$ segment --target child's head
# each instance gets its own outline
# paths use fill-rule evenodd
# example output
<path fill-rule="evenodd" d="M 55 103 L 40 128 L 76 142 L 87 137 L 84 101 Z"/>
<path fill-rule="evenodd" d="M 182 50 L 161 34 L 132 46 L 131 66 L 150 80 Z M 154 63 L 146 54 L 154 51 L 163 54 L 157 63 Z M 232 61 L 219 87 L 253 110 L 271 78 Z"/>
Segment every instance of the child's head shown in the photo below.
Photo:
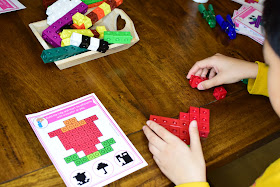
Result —
<path fill-rule="evenodd" d="M 263 19 L 264 28 L 266 35 L 266 39 L 264 44 L 263 51 L 265 62 L 269 65 L 268 80 L 268 90 L 271 103 L 278 116 L 280 116 L 280 15 L 279 17 L 280 1 L 278 0 L 267 0 L 264 2 Z"/>

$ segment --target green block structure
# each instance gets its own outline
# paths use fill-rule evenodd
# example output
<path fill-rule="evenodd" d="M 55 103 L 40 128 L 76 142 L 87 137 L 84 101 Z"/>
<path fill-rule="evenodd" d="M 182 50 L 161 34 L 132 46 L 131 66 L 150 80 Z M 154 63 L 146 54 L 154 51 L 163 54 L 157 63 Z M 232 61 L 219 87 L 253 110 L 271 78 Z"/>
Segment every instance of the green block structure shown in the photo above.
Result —
<path fill-rule="evenodd" d="M 48 63 L 64 59 L 81 53 L 88 51 L 87 49 L 74 46 L 70 45 L 70 46 L 61 47 L 49 49 L 47 50 L 43 50 L 41 57 L 44 63 Z"/>
<path fill-rule="evenodd" d="M 83 163 L 81 159 L 78 159 L 73 162 L 77 165 L 76 166 L 82 165 L 80 164 L 84 164 Z"/>
<path fill-rule="evenodd" d="M 84 163 L 88 162 L 89 160 L 87 156 L 85 156 L 81 158 L 81 161 Z"/>
<path fill-rule="evenodd" d="M 104 41 L 106 41 L 111 44 L 115 43 L 120 44 L 130 44 L 132 39 L 133 39 L 133 38 L 130 32 L 122 31 L 104 31 Z"/>
<path fill-rule="evenodd" d="M 104 1 L 102 0 L 80 0 L 83 2 L 87 5 L 88 5 L 99 2 Z"/>
<path fill-rule="evenodd" d="M 64 159 L 67 164 L 73 162 L 77 165 L 75 166 L 79 166 L 94 159 L 111 152 L 114 151 L 111 145 L 117 142 L 112 138 L 109 139 L 102 142 L 100 143 L 105 147 L 95 152 L 85 156 L 81 158 L 80 159 L 77 153 L 76 153 L 64 158 Z"/>

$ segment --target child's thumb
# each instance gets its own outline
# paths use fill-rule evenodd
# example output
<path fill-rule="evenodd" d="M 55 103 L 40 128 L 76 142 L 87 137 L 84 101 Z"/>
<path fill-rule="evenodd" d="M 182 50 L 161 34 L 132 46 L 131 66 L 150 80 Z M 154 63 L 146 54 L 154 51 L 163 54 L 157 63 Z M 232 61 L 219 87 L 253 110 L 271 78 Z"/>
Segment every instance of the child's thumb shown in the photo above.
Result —
<path fill-rule="evenodd" d="M 218 76 L 213 77 L 212 79 L 206 80 L 198 84 L 197 88 L 199 89 L 197 90 L 204 90 L 220 85 L 218 80 Z"/>
<path fill-rule="evenodd" d="M 190 147 L 192 151 L 197 152 L 202 152 L 201 144 L 200 139 L 199 133 L 197 125 L 197 120 L 196 122 L 195 120 L 191 122 L 189 127 L 190 141 Z"/>

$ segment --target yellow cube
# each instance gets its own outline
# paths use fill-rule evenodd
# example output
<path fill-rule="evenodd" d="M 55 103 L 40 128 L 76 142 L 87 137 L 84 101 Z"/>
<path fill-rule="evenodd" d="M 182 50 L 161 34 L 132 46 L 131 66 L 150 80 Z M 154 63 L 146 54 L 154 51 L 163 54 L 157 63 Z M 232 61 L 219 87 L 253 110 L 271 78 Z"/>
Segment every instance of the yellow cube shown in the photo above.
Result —
<path fill-rule="evenodd" d="M 104 38 L 104 31 L 107 31 L 105 26 L 98 26 L 97 25 L 96 30 L 100 35 L 99 38 L 102 39 Z"/>
<path fill-rule="evenodd" d="M 62 39 L 70 38 L 73 32 L 81 34 L 86 36 L 93 37 L 94 34 L 92 33 L 90 29 L 64 29 L 61 33 L 60 38 L 61 36 L 61 40 Z"/>
<path fill-rule="evenodd" d="M 86 16 L 85 15 L 83 21 L 85 28 L 86 29 L 87 29 L 91 27 L 92 26 L 92 22 L 90 18 Z"/>
<path fill-rule="evenodd" d="M 90 28 L 92 26 L 92 22 L 90 18 L 86 16 L 84 16 L 84 15 L 80 13 L 76 13 L 73 17 L 72 15 L 73 23 L 79 26 L 82 26 L 80 25 L 84 24 L 85 28 L 86 29 Z"/>
<path fill-rule="evenodd" d="M 68 46 L 70 45 L 70 38 L 65 38 L 67 39 L 62 39 L 61 43 L 61 47 Z"/>
<path fill-rule="evenodd" d="M 109 4 L 105 2 L 103 3 L 98 7 L 104 10 L 104 12 L 105 16 L 111 12 L 111 8 Z"/>
<path fill-rule="evenodd" d="M 72 16 L 73 23 L 74 23 L 79 26 L 83 24 L 84 16 L 84 15 L 78 12 L 77 14 L 76 12 L 76 14 Z"/>

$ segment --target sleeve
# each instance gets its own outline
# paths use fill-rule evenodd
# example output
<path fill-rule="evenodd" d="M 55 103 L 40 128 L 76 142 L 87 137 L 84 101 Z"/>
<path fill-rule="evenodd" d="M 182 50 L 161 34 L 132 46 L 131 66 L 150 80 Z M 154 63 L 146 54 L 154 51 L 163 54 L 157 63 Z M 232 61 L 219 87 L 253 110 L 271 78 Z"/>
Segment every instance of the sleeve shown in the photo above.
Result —
<path fill-rule="evenodd" d="M 257 61 L 256 63 L 258 64 L 258 73 L 256 79 L 250 79 L 248 80 L 248 84 L 247 89 L 250 94 L 257 95 L 263 95 L 268 97 L 267 80 L 268 70 L 268 66 L 265 64 Z"/>
<path fill-rule="evenodd" d="M 261 177 L 260 177 L 256 180 L 255 184 L 252 185 L 252 187 L 270 187 L 279 186 L 280 182 L 280 171 L 279 173 L 280 167 L 280 159 L 278 159 L 267 168 Z"/>
<path fill-rule="evenodd" d="M 210 187 L 209 183 L 207 182 L 193 182 L 189 183 L 182 184 L 175 186 L 176 187 Z"/>

